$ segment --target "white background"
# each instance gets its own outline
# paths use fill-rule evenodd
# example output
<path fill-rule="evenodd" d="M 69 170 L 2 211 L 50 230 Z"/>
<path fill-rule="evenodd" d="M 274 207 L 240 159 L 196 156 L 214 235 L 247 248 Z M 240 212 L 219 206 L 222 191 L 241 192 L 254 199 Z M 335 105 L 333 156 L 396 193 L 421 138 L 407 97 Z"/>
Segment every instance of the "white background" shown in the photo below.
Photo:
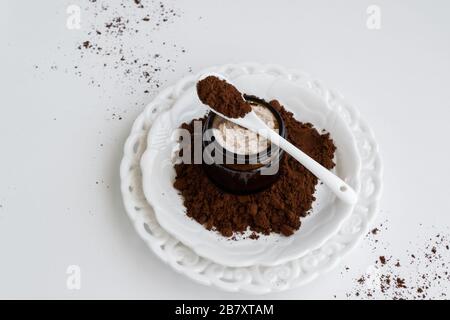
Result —
<path fill-rule="evenodd" d="M 144 94 L 141 83 L 135 94 L 129 94 L 132 77 L 120 82 L 97 65 L 95 56 L 81 58 L 77 45 L 87 38 L 87 25 L 94 23 L 92 4 L 87 1 L 11 1 L 1 1 L 0 10 L 0 98 L 0 298 L 207 298 L 211 299 L 252 298 L 246 295 L 226 293 L 197 284 L 170 269 L 153 255 L 134 231 L 124 211 L 119 188 L 119 167 L 123 145 L 135 118 L 150 100 L 154 93 Z M 422 1 L 401 0 L 292 1 L 223 1 L 191 1 L 166 1 L 179 12 L 180 16 L 150 35 L 155 41 L 151 44 L 146 39 L 122 38 L 126 45 L 135 45 L 137 40 L 145 50 L 156 52 L 162 40 L 184 47 L 187 53 L 178 53 L 172 71 L 160 72 L 159 77 L 166 87 L 187 73 L 190 66 L 194 72 L 208 66 L 232 62 L 251 61 L 280 64 L 305 70 L 341 92 L 358 108 L 376 134 L 385 167 L 383 196 L 377 224 L 386 221 L 387 230 L 379 234 L 390 254 L 401 255 L 439 228 L 444 229 L 450 225 L 449 179 L 450 59 L 450 4 L 446 0 Z M 342 298 L 354 285 L 353 278 L 372 264 L 376 256 L 363 241 L 335 270 L 298 289 L 260 297 L 277 299 Z M 78 4 L 82 10 L 82 30 L 67 30 L 66 25 L 66 9 L 69 4 Z M 71 264 L 80 265 L 82 273 L 81 290 L 67 290 L 66 285 L 66 268 Z M 381 7 L 381 30 L 368 30 L 366 9 L 372 3 Z M 90 65 L 82 77 L 74 76 L 73 65 Z M 101 89 L 89 83 L 92 76 L 101 82 Z M 122 120 L 112 117 L 114 109 L 123 116 Z M 350 271 L 343 275 L 344 266 L 350 267 Z"/>

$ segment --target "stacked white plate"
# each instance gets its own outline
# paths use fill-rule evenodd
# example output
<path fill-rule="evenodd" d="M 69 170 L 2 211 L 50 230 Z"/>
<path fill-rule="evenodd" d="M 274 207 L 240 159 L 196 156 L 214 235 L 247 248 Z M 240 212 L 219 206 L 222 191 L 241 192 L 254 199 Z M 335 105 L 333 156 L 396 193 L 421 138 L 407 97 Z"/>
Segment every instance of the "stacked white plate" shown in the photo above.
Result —
<path fill-rule="evenodd" d="M 211 68 L 185 78 L 160 93 L 136 120 L 124 147 L 124 155 L 121 165 L 121 188 L 126 210 L 136 230 L 156 255 L 179 272 L 198 282 L 226 290 L 260 294 L 292 288 L 306 283 L 335 266 L 343 256 L 364 236 L 377 211 L 382 185 L 382 168 L 377 145 L 371 131 L 353 107 L 346 103 L 342 96 L 324 87 L 321 83 L 302 72 L 277 66 L 245 63 Z M 175 174 L 173 167 L 173 156 L 178 146 L 171 133 L 183 123 L 202 116 L 207 112 L 201 105 L 196 95 L 195 86 L 198 77 L 206 72 L 215 72 L 225 75 L 243 92 L 255 95 L 268 100 L 277 99 L 302 122 L 310 122 L 319 130 L 324 129 L 329 132 L 337 147 L 335 172 L 359 192 L 359 200 L 355 206 L 350 206 L 337 199 L 324 185 L 317 185 L 316 200 L 309 216 L 303 219 L 301 228 L 291 237 L 277 235 L 263 236 L 256 240 L 245 238 L 232 242 L 216 232 L 207 230 L 195 221 L 186 216 L 181 197 L 172 185 Z"/>

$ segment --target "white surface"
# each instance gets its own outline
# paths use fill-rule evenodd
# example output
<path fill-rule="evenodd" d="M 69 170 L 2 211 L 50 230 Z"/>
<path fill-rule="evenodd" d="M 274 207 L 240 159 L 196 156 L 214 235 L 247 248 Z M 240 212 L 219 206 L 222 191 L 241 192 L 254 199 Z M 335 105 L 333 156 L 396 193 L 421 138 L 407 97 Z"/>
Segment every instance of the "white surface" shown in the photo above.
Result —
<path fill-rule="evenodd" d="M 329 128 L 337 146 L 337 169 L 344 177 L 346 171 L 356 170 L 356 176 L 350 179 L 353 185 L 362 187 L 354 211 L 331 195 L 331 203 L 325 196 L 332 193 L 324 187 L 318 189 L 311 216 L 302 220 L 302 228 L 291 237 L 283 238 L 272 236 L 254 241 L 240 241 L 227 243 L 192 221 L 186 219 L 180 204 L 174 206 L 167 202 L 179 202 L 168 177 L 174 175 L 166 170 L 173 167 L 169 155 L 155 161 L 164 151 L 170 132 L 180 125 L 176 122 L 171 131 L 167 116 L 180 120 L 188 110 L 201 112 L 202 108 L 192 107 L 192 100 L 196 101 L 194 90 L 198 75 L 185 77 L 159 94 L 137 118 L 125 143 L 123 159 L 120 166 L 121 188 L 126 210 L 137 232 L 155 254 L 175 270 L 202 284 L 214 286 L 226 291 L 259 294 L 282 291 L 304 285 L 335 267 L 341 260 L 367 233 L 376 215 L 382 190 L 382 166 L 373 134 L 355 109 L 345 102 L 343 98 L 302 72 L 286 69 L 280 66 L 244 63 L 236 65 L 225 65 L 216 70 L 225 74 L 236 75 L 238 82 L 254 88 L 256 93 L 266 98 L 273 94 L 291 106 L 296 117 Z M 164 163 L 163 167 L 150 170 L 152 163 Z M 227 267 L 231 261 L 235 265 L 252 264 L 248 267 Z M 352 158 L 350 151 L 354 146 L 357 154 Z M 317 103 L 306 103 L 314 98 Z M 319 118 L 335 119 L 329 122 Z M 211 248 L 205 247 L 205 243 L 210 243 Z M 309 106 L 303 106 L 300 100 Z M 350 165 L 356 168 L 348 170 Z M 270 265 L 265 266 L 270 258 Z"/>
<path fill-rule="evenodd" d="M 273 266 L 298 258 L 320 247 L 330 238 L 337 233 L 344 222 L 350 215 L 355 206 L 342 201 L 325 185 L 320 185 L 315 195 L 317 199 L 310 216 L 302 221 L 301 231 L 289 237 L 284 237 L 277 234 L 261 237 L 256 241 L 249 239 L 230 241 L 216 232 L 210 232 L 197 222 L 186 216 L 182 198 L 173 186 L 175 171 L 173 167 L 174 155 L 180 149 L 177 137 L 171 135 L 185 122 L 205 115 L 205 108 L 198 99 L 195 88 L 197 74 L 179 80 L 175 85 L 156 98 L 147 108 L 167 109 L 157 117 L 149 130 L 147 148 L 142 157 L 141 163 L 143 188 L 146 198 L 152 207 L 159 223 L 164 229 L 194 251 L 200 256 L 226 266 L 241 267 L 258 265 Z M 333 98 L 328 88 L 321 87 L 322 95 L 317 94 L 314 85 L 320 82 L 316 79 L 312 79 L 303 72 L 285 69 L 281 66 L 266 66 L 253 63 L 245 63 L 238 65 L 225 65 L 213 70 L 227 72 L 226 76 L 238 87 L 245 87 L 247 91 L 268 101 L 274 96 L 291 111 L 299 121 L 313 123 L 319 131 L 326 129 L 331 135 L 337 148 L 335 173 L 358 189 L 361 182 L 361 158 L 358 152 L 357 137 L 354 129 L 359 125 L 357 116 L 345 118 L 351 111 L 345 107 L 349 104 L 337 97 Z M 371 160 L 376 158 L 376 146 L 373 146 Z M 381 184 L 377 183 L 376 195 L 381 188 Z M 370 140 L 362 138 L 368 145 Z M 381 172 L 381 164 L 377 168 Z"/>
<path fill-rule="evenodd" d="M 0 34 L 2 39 L 0 84 L 2 97 L 0 123 L 0 250 L 1 254 L 0 297 L 116 298 L 240 298 L 249 296 L 224 293 L 212 288 L 203 287 L 175 273 L 151 254 L 136 234 L 124 213 L 119 190 L 118 168 L 124 140 L 135 117 L 152 98 L 145 94 L 127 95 L 128 88 L 106 76 L 100 89 L 90 84 L 90 77 L 78 77 L 63 71 L 77 63 L 93 63 L 89 59 L 80 60 L 76 45 L 85 39 L 87 30 L 66 30 L 65 23 L 67 5 L 79 1 L 30 1 L 26 3 L 11 0 L 0 2 Z M 351 103 L 357 106 L 374 131 L 381 148 L 385 169 L 380 221 L 389 220 L 390 230 L 382 235 L 393 253 L 401 253 L 422 229 L 418 225 L 450 226 L 448 186 L 450 155 L 447 138 L 450 113 L 450 42 L 449 1 L 377 0 L 382 10 L 382 27 L 379 31 L 366 29 L 366 10 L 371 1 L 274 1 L 218 2 L 205 0 L 176 3 L 184 13 L 173 24 L 161 29 L 155 37 L 185 46 L 187 52 L 176 60 L 175 71 L 162 73 L 161 78 L 170 84 L 185 74 L 190 66 L 195 72 L 207 66 L 239 61 L 254 60 L 266 63 L 278 63 L 307 70 L 344 94 Z M 264 298 L 325 298 L 342 297 L 353 285 L 338 268 L 304 287 Z M 364 270 L 374 262 L 363 244 L 346 257 L 344 264 L 354 270 Z M 67 290 L 66 285 L 66 268 L 73 264 L 81 266 L 82 290 Z M 110 118 L 112 107 L 128 110 L 122 121 Z M 248 11 L 259 18 L 250 23 Z M 56 63 L 60 69 L 54 73 L 49 67 Z M 88 6 L 87 1 L 80 1 L 80 7 Z"/>

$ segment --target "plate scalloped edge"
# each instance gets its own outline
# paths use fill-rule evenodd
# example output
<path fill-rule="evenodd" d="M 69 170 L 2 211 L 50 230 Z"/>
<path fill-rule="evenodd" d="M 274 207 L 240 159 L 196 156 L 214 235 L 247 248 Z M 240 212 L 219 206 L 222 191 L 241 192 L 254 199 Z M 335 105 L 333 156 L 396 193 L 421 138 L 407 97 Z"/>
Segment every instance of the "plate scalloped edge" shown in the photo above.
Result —
<path fill-rule="evenodd" d="M 308 283 L 319 275 L 330 270 L 336 266 L 344 255 L 357 245 L 358 241 L 365 235 L 378 210 L 378 205 L 382 190 L 382 165 L 377 143 L 371 130 L 357 110 L 345 101 L 342 95 L 325 87 L 320 81 L 314 79 L 304 72 L 293 69 L 287 69 L 278 65 L 263 65 L 255 63 L 240 63 L 208 68 L 195 75 L 188 76 L 160 92 L 138 117 L 135 121 L 124 147 L 124 155 L 120 166 L 121 188 L 125 209 L 136 231 L 158 257 L 177 271 L 204 285 L 212 285 L 226 291 L 262 294 L 290 289 Z M 350 217 L 345 221 L 338 233 L 326 242 L 323 246 L 296 259 L 274 266 L 228 267 L 220 265 L 197 255 L 189 248 L 165 231 L 158 223 L 151 207 L 146 201 L 142 188 L 142 176 L 140 168 L 140 159 L 146 148 L 148 130 L 159 113 L 171 107 L 178 96 L 195 82 L 199 75 L 207 71 L 215 71 L 227 75 L 235 73 L 267 73 L 285 78 L 295 82 L 300 80 L 325 100 L 330 107 L 336 108 L 352 130 L 355 136 L 362 162 L 361 181 L 361 189 L 358 202 Z"/>

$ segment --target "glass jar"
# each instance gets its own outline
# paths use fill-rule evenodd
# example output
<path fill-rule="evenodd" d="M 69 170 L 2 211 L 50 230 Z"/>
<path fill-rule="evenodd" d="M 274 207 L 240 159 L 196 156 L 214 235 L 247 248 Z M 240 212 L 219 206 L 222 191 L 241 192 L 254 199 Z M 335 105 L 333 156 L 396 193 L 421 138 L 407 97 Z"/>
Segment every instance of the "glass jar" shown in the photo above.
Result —
<path fill-rule="evenodd" d="M 267 148 L 255 154 L 240 154 L 232 152 L 228 150 L 220 144 L 214 136 L 213 126 L 218 116 L 214 113 L 210 111 L 203 128 L 203 168 L 210 180 L 223 190 L 231 193 L 244 195 L 258 192 L 267 188 L 275 182 L 279 177 L 279 166 L 284 155 L 284 151 L 277 146 L 269 142 Z M 279 112 L 263 99 L 248 95 L 244 95 L 245 100 L 253 105 L 260 105 L 268 109 L 274 116 L 279 134 L 284 138 L 286 137 L 286 130 L 284 122 Z M 206 148 L 213 151 L 209 152 L 205 152 Z"/>

